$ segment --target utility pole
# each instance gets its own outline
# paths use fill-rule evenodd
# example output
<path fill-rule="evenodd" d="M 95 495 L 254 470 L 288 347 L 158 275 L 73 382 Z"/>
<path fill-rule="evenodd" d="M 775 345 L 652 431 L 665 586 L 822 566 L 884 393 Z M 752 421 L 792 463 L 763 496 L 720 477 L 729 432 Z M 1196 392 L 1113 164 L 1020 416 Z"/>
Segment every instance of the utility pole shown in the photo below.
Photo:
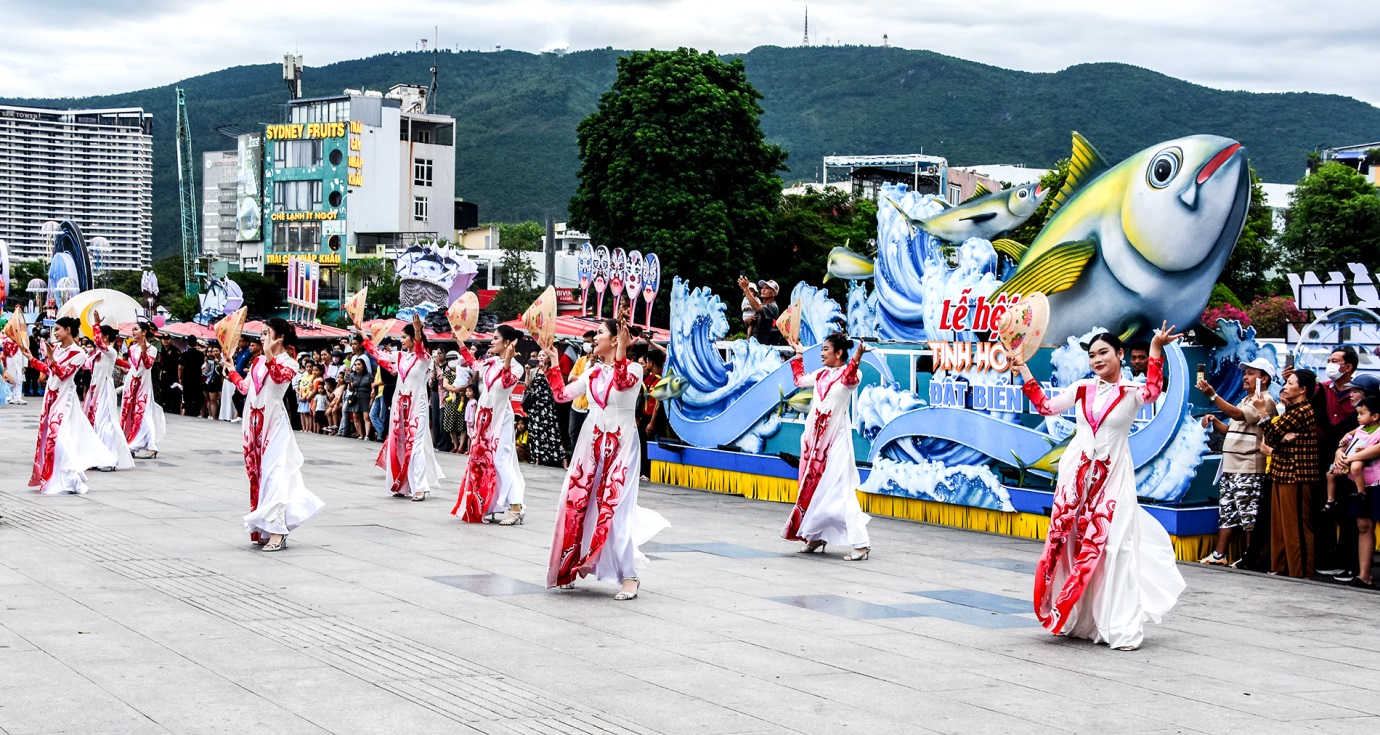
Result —
<path fill-rule="evenodd" d="M 554 223 L 549 212 L 546 217 L 545 258 L 545 285 L 550 286 L 555 286 L 555 269 L 556 251 Z"/>

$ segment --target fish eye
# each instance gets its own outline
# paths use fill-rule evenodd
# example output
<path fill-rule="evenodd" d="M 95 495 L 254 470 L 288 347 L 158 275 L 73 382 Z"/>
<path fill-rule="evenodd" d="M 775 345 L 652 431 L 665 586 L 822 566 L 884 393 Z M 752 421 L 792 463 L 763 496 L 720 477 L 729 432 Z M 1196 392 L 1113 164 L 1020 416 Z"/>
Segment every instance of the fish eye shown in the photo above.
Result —
<path fill-rule="evenodd" d="M 1023 198 L 1027 198 L 1029 194 L 1028 190 L 1022 189 L 1017 192 L 1018 197 Z"/>
<path fill-rule="evenodd" d="M 1170 148 L 1156 155 L 1152 160 L 1147 171 L 1147 180 L 1150 185 L 1157 189 L 1165 188 L 1175 177 L 1181 165 L 1181 154 L 1178 148 Z"/>

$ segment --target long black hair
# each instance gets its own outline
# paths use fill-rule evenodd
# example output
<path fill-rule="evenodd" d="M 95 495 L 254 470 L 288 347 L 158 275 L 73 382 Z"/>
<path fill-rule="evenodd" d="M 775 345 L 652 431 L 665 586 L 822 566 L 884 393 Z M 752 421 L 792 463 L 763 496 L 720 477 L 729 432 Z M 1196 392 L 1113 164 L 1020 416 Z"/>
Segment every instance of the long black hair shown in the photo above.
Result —
<path fill-rule="evenodd" d="M 99 330 L 107 344 L 113 344 L 118 339 L 119 335 L 118 331 L 115 328 L 108 325 L 102 325 Z"/>
<path fill-rule="evenodd" d="M 283 318 L 275 317 L 266 321 L 266 326 L 272 330 L 276 334 L 282 337 L 283 345 L 285 349 L 289 349 L 295 352 L 298 339 L 295 327 L 289 322 Z"/>

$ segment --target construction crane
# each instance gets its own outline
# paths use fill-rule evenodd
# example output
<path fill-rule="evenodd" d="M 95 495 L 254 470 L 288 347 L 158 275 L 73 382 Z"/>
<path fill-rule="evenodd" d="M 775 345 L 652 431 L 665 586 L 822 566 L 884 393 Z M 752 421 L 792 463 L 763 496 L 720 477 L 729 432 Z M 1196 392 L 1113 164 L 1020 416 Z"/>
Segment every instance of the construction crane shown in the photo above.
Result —
<path fill-rule="evenodd" d="M 177 148 L 179 195 L 181 210 L 181 246 L 184 263 L 184 289 L 187 296 L 198 295 L 200 288 L 198 229 L 197 222 L 197 193 L 194 180 L 195 170 L 184 91 L 176 87 L 177 111 Z"/>

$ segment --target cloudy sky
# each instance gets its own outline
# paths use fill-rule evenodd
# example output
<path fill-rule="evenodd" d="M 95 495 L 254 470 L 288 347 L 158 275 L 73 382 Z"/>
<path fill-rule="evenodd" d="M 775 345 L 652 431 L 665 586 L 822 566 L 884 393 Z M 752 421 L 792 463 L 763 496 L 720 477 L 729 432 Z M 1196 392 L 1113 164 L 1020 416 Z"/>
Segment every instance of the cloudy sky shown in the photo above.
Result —
<path fill-rule="evenodd" d="M 690 46 L 722 52 L 745 51 L 760 45 L 799 45 L 805 3 L 776 0 L 466 0 L 417 0 L 306 2 L 251 0 L 0 0 L 0 17 L 5 18 L 5 43 L 0 45 L 0 96 L 85 96 L 153 87 L 235 65 L 278 62 L 285 52 L 300 51 L 309 67 L 396 50 L 412 50 L 439 25 L 442 48 L 543 50 Z M 1337 93 L 1380 105 L 1380 16 L 1366 0 L 1154 0 L 993 0 L 854 2 L 810 2 L 810 34 L 812 43 L 881 44 L 885 33 L 892 45 L 930 50 L 1004 67 L 1033 71 L 1055 71 L 1081 62 L 1116 61 L 1134 64 L 1216 88 Z"/>

